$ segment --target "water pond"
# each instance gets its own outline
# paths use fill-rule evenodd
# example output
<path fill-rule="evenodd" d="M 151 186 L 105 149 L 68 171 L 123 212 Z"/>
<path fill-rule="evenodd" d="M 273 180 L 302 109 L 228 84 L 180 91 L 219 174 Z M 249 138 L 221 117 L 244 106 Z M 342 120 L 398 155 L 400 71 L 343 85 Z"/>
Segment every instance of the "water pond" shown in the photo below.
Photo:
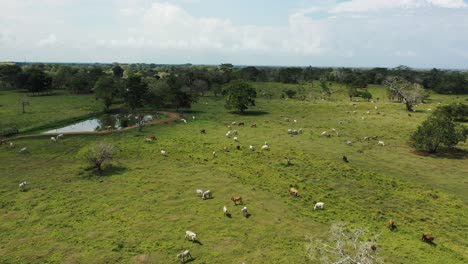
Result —
<path fill-rule="evenodd" d="M 113 130 L 115 129 L 119 130 L 126 127 L 132 126 L 137 124 L 139 119 L 137 115 L 127 114 L 124 115 L 120 114 L 115 114 L 111 115 L 104 115 L 75 123 L 67 126 L 46 131 L 41 133 L 46 134 L 64 133 L 77 132 L 92 132 L 106 130 Z M 162 117 L 158 115 L 143 115 L 142 122 L 144 123 L 153 121 L 155 119 L 159 119 Z"/>

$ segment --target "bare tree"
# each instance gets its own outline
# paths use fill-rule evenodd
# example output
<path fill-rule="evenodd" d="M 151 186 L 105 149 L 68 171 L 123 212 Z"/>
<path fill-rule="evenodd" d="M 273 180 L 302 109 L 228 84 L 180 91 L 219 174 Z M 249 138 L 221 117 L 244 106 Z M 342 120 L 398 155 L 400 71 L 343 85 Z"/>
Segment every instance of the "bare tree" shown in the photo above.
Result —
<path fill-rule="evenodd" d="M 330 235 L 328 241 L 325 242 L 318 239 L 315 240 L 311 237 L 307 238 L 311 241 L 306 247 L 308 255 L 311 260 L 329 264 L 371 264 L 384 263 L 378 256 L 377 247 L 378 235 L 372 235 L 366 230 L 361 228 L 346 230 L 344 223 L 333 224 L 330 230 Z"/>
<path fill-rule="evenodd" d="M 101 142 L 99 142 L 93 147 L 89 149 L 84 153 L 84 157 L 87 162 L 93 167 L 91 168 L 95 168 L 100 172 L 102 172 L 102 164 L 107 160 L 109 160 L 113 158 L 113 146 L 107 143 Z"/>
<path fill-rule="evenodd" d="M 420 84 L 415 83 L 411 83 L 403 79 L 396 77 L 390 77 L 385 81 L 385 85 L 388 87 L 389 93 L 389 100 L 397 100 L 401 102 L 405 103 L 407 111 L 413 112 L 413 106 L 420 103 L 424 101 L 427 96 L 424 90 Z"/>

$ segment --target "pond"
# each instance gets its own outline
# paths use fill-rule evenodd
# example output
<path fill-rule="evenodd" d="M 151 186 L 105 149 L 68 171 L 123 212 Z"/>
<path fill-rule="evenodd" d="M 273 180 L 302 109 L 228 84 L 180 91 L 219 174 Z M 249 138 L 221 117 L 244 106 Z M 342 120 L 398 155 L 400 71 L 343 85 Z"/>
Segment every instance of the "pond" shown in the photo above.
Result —
<path fill-rule="evenodd" d="M 91 132 L 107 130 L 113 130 L 115 129 L 120 130 L 123 128 L 131 126 L 136 125 L 138 121 L 138 116 L 130 114 L 115 114 L 113 115 L 105 115 L 98 117 L 75 123 L 67 126 L 46 131 L 41 133 L 46 134 L 64 133 L 75 132 Z M 150 122 L 156 119 L 160 119 L 162 117 L 158 115 L 144 115 L 142 120 L 144 124 L 145 123 Z"/>

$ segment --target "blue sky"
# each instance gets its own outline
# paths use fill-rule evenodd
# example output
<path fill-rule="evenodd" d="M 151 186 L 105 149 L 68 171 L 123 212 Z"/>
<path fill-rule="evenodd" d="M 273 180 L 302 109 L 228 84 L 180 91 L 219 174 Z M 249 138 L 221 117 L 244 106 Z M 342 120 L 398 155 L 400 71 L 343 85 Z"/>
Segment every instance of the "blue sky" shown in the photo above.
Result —
<path fill-rule="evenodd" d="M 401 64 L 419 68 L 468 68 L 468 2 L 464 0 L 281 0 L 238 0 L 234 1 L 212 0 L 61 0 L 0 0 L 0 61 L 92 62 L 125 62 L 217 64 L 227 62 L 244 65 L 347 66 L 356 67 L 395 67 Z"/>

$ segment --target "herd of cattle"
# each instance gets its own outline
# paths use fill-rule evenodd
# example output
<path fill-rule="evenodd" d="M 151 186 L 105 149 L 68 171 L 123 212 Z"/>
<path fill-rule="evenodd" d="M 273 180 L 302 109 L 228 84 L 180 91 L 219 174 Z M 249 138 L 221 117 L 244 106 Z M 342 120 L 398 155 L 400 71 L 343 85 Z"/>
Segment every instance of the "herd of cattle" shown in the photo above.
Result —
<path fill-rule="evenodd" d="M 244 122 L 233 122 L 226 126 L 229 130 L 224 134 L 227 139 L 233 138 L 234 142 L 239 143 L 239 131 L 231 128 L 235 126 L 241 127 L 246 125 Z M 203 191 L 202 189 L 197 189 L 196 194 L 204 200 L 213 198 L 212 193 L 210 190 Z M 185 251 L 177 255 L 177 259 L 179 259 L 183 262 L 192 257 L 189 250 L 185 250 Z M 187 230 L 185 236 L 185 238 L 193 242 L 197 241 L 197 235 L 195 232 Z M 241 196 L 233 196 L 229 199 L 236 205 L 243 205 L 243 201 Z M 297 135 L 302 134 L 304 130 L 302 127 L 298 129 L 288 129 L 287 133 L 291 135 Z M 425 232 L 422 236 L 421 240 L 428 243 L 433 244 L 434 237 L 429 236 Z M 325 210 L 325 202 L 316 202 L 313 208 L 315 210 Z M 299 196 L 299 192 L 295 187 L 290 187 L 289 191 L 290 195 L 297 197 Z M 367 142 L 371 139 L 378 140 L 378 145 L 385 146 L 384 142 L 375 137 L 366 137 L 362 139 Z M 60 134 L 54 137 L 50 137 L 51 141 L 55 143 L 64 138 L 64 134 Z M 27 190 L 28 182 L 24 181 L 19 184 L 19 189 L 23 192 Z M 251 217 L 246 206 L 244 206 L 241 210 L 242 215 L 246 218 Z M 270 145 L 266 142 L 259 148 L 263 151 L 270 151 Z M 390 220 L 388 226 L 391 231 L 395 230 L 396 226 L 394 220 Z M 1 139 L 0 144 L 6 144 L 13 148 L 16 146 L 12 143 Z M 152 142 L 157 140 L 156 136 L 151 136 L 145 139 L 145 142 Z M 231 215 L 225 205 L 223 208 L 223 214 L 230 218 Z M 331 137 L 332 134 L 327 131 L 323 131 L 319 136 Z M 161 148 L 161 155 L 166 156 L 168 155 L 167 150 Z M 331 130 L 333 134 L 338 136 L 338 131 L 334 127 Z M 187 119 L 181 115 L 181 120 L 183 123 L 188 124 Z M 253 145 L 249 145 L 250 151 L 255 151 L 255 147 Z M 27 148 L 23 148 L 19 151 L 22 153 L 27 153 Z M 223 151 L 228 152 L 231 150 L 226 146 L 224 146 Z M 353 142 L 347 139 L 346 144 L 351 146 Z M 349 162 L 348 157 L 344 156 L 342 161 Z M 250 127 L 253 128 L 257 127 L 257 123 L 252 123 Z M 206 129 L 201 129 L 200 134 L 206 134 Z M 214 158 L 218 155 L 215 150 L 212 154 Z M 294 124 L 298 123 L 297 119 L 293 119 Z M 235 147 L 240 151 L 240 144 Z M 376 251 L 376 247 L 374 244 L 372 250 Z M 289 122 L 289 118 L 285 118 L 284 121 Z M 195 116 L 191 118 L 195 121 Z"/>

